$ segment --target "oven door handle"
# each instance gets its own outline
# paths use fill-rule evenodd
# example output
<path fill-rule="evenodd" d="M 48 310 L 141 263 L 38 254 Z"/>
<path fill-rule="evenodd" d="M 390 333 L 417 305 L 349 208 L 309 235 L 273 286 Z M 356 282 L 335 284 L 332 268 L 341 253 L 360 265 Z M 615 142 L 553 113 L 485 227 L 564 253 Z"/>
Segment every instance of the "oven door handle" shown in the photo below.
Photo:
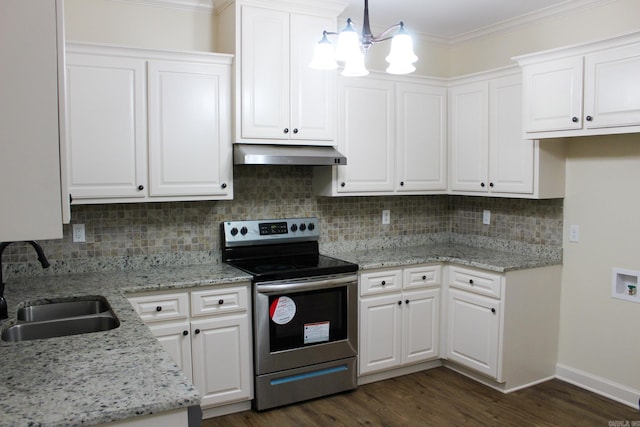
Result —
<path fill-rule="evenodd" d="M 352 275 L 345 277 L 317 280 L 300 282 L 284 281 L 277 283 L 272 283 L 256 284 L 256 292 L 263 294 L 284 293 L 299 292 L 320 289 L 325 289 L 343 286 L 350 283 L 357 283 L 357 275 Z"/>

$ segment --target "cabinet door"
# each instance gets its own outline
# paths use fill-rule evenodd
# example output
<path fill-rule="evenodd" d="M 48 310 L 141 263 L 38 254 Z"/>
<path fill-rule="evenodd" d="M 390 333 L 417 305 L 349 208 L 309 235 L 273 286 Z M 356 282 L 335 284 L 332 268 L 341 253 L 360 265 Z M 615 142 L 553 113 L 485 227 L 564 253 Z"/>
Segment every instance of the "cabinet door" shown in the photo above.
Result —
<path fill-rule="evenodd" d="M 595 128 L 640 125 L 640 62 L 640 44 L 605 50 L 585 57 L 585 128 Z"/>
<path fill-rule="evenodd" d="M 396 191 L 425 191 L 446 190 L 447 182 L 447 173 L 446 165 L 447 161 L 446 106 L 447 93 L 445 88 L 415 84 L 399 83 L 397 87 L 397 121 L 398 131 L 397 148 L 397 162 Z"/>
<path fill-rule="evenodd" d="M 362 298 L 360 305 L 360 317 L 359 370 L 360 375 L 386 369 L 401 366 L 401 331 L 402 327 L 401 320 L 401 293 L 383 296 Z"/>
<path fill-rule="evenodd" d="M 240 106 L 241 138 L 288 139 L 290 110 L 289 85 L 289 13 L 246 6 L 241 7 L 241 81 L 236 83 L 240 85 Z"/>
<path fill-rule="evenodd" d="M 402 364 L 415 363 L 422 362 L 439 357 L 439 344 L 440 289 L 432 289 L 423 291 L 405 292 L 402 297 L 403 301 L 402 312 L 403 320 L 402 344 L 403 348 L 402 355 Z"/>
<path fill-rule="evenodd" d="M 395 149 L 394 104 L 394 87 L 392 82 L 373 79 L 338 78 L 338 107 L 338 117 L 339 123 L 338 132 L 339 150 L 348 158 L 348 165 L 337 167 L 338 191 L 343 193 L 372 192 L 391 192 L 394 188 L 394 153 Z"/>
<path fill-rule="evenodd" d="M 448 359 L 487 375 L 493 378 L 497 378 L 498 366 L 500 322 L 500 301 L 461 291 L 450 288 L 448 298 L 448 320 L 447 355 Z"/>
<path fill-rule="evenodd" d="M 534 157 L 534 140 L 523 140 L 522 121 L 522 90 L 521 79 L 520 75 L 491 80 L 489 90 L 490 96 L 489 103 L 490 107 L 489 116 L 489 188 L 491 192 L 506 193 L 520 193 L 529 194 L 533 193 Z"/>
<path fill-rule="evenodd" d="M 290 65 L 291 118 L 289 135 L 292 140 L 300 140 L 313 141 L 313 145 L 333 145 L 336 137 L 336 72 L 311 69 L 309 65 L 313 55 L 313 47 L 318 41 L 322 34 L 323 30 L 333 31 L 335 26 L 335 19 L 306 15 L 300 15 L 292 14 L 290 32 L 295 36 L 291 38 Z"/>
<path fill-rule="evenodd" d="M 224 65 L 191 63 L 167 61 L 150 61 L 148 67 L 149 152 L 150 196 L 224 196 L 231 193 L 231 170 L 232 166 L 230 132 L 230 88 L 228 68 Z"/>
<path fill-rule="evenodd" d="M 248 313 L 240 315 L 213 317 L 207 320 L 191 321 L 192 350 L 193 360 L 193 380 L 196 387 L 201 394 L 203 407 L 224 403 L 229 403 L 251 399 L 251 384 L 253 377 L 251 362 L 251 352 Z"/>
<path fill-rule="evenodd" d="M 582 116 L 583 57 L 573 57 L 536 64 L 528 65 L 523 68 L 523 74 L 524 112 L 523 116 L 525 132 L 531 132 L 582 129 Z"/>
<path fill-rule="evenodd" d="M 110 56 L 67 53 L 67 141 L 69 190 L 74 199 L 93 198 L 126 197 L 145 197 L 147 154 L 145 64 L 143 60 Z"/>
<path fill-rule="evenodd" d="M 10 241 L 63 238 L 62 218 L 58 105 L 58 50 L 63 48 L 62 33 L 58 34 L 57 23 L 58 14 L 62 15 L 62 3 L 53 0 L 43 1 L 3 0 L 0 4 L 0 139 L 3 148 L 0 157 L 0 198 L 2 205 L 0 212 L 0 241 Z"/>
<path fill-rule="evenodd" d="M 487 184 L 488 152 L 488 82 L 480 82 L 450 88 L 450 147 L 451 151 L 450 162 L 450 186 L 452 190 L 480 192 L 485 192 L 489 189 Z"/>
<path fill-rule="evenodd" d="M 183 322 L 162 324 L 162 323 L 149 325 L 150 330 L 164 348 L 171 356 L 174 361 L 181 369 L 187 378 L 193 382 L 192 369 L 190 327 L 189 323 L 187 321 Z"/>

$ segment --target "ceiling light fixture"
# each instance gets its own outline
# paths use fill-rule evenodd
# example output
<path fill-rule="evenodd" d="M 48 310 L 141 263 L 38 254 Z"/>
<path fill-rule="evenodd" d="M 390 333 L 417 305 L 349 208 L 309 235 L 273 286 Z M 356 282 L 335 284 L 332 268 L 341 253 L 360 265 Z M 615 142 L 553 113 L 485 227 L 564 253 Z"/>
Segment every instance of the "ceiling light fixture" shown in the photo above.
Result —
<path fill-rule="evenodd" d="M 368 0 L 364 0 L 364 22 L 361 36 L 355 29 L 351 18 L 347 19 L 346 27 L 340 33 L 324 31 L 322 39 L 316 45 L 313 59 L 309 67 L 316 69 L 330 70 L 339 67 L 337 61 L 344 62 L 342 75 L 352 77 L 369 75 L 369 71 L 365 67 L 364 60 L 365 56 L 372 44 L 391 39 L 391 48 L 386 60 L 389 64 L 386 71 L 391 74 L 407 74 L 416 70 L 414 64 L 419 59 L 414 53 L 412 39 L 405 30 L 403 22 L 389 27 L 378 36 L 373 35 L 370 28 L 368 4 Z M 338 35 L 335 52 L 327 36 L 330 35 Z M 394 30 L 398 30 L 394 36 L 390 35 Z"/>

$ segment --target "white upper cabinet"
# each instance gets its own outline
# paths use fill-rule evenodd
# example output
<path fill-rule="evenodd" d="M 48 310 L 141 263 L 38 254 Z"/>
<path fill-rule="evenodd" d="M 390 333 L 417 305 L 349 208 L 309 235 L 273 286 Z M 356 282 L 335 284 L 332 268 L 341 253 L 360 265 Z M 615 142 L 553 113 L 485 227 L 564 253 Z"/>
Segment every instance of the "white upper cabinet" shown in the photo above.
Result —
<path fill-rule="evenodd" d="M 230 57 L 226 55 L 167 52 L 75 44 L 69 44 L 67 59 L 67 178 L 73 203 L 91 203 L 149 201 L 230 199 L 233 195 L 230 102 Z"/>
<path fill-rule="evenodd" d="M 395 187 L 397 191 L 406 192 L 442 191 L 447 188 L 447 92 L 445 87 L 413 83 L 396 83 L 397 134 L 397 162 Z"/>
<path fill-rule="evenodd" d="M 8 241 L 63 238 L 60 160 L 59 84 L 61 90 L 64 83 L 57 78 L 63 70 L 64 51 L 62 20 L 62 3 L 54 0 L 3 0 L 0 4 L 0 110 L 0 139 L 2 147 L 0 158 L 0 198 L 2 205 L 0 212 L 0 241 Z"/>
<path fill-rule="evenodd" d="M 553 144 L 524 139 L 522 129 L 522 87 L 520 74 L 499 75 L 491 74 L 486 79 L 476 76 L 471 81 L 455 84 L 450 88 L 449 131 L 450 166 L 449 171 L 449 194 L 487 195 L 501 197 L 540 198 L 555 198 L 564 196 L 564 146 L 560 143 Z"/>
<path fill-rule="evenodd" d="M 640 81 L 637 77 L 640 73 L 640 32 L 593 43 L 513 58 L 522 66 L 524 89 L 524 130 L 527 138 L 547 138 L 640 132 Z"/>
<path fill-rule="evenodd" d="M 532 65 L 523 69 L 524 97 L 527 101 L 524 105 L 524 130 L 528 133 L 542 131 L 581 129 L 582 107 L 582 80 L 583 60 L 582 56 L 558 60 L 551 63 L 545 63 Z"/>
<path fill-rule="evenodd" d="M 412 194 L 441 194 L 446 192 L 447 162 L 447 132 L 446 128 L 447 94 L 446 87 L 430 80 L 419 78 L 388 77 L 380 75 L 375 77 L 357 78 L 338 77 L 338 150 L 347 157 L 347 165 L 314 168 L 314 190 L 317 194 L 329 196 Z"/>
<path fill-rule="evenodd" d="M 450 112 L 449 116 L 450 124 L 450 186 L 452 190 L 484 192 L 488 190 L 487 186 L 488 172 L 488 82 L 483 82 L 461 85 L 450 89 Z"/>
<path fill-rule="evenodd" d="M 315 45 L 322 38 L 323 30 L 335 31 L 337 17 L 344 7 L 344 3 L 332 1 L 319 5 L 313 5 L 309 2 L 255 1 L 229 1 L 218 14 L 219 49 L 226 52 L 237 52 L 236 75 L 236 94 L 235 143 L 253 143 L 303 145 L 335 145 L 336 121 L 336 71 L 313 70 L 309 66 Z"/>
<path fill-rule="evenodd" d="M 584 102 L 585 127 L 589 129 L 616 127 L 636 126 L 640 125 L 640 43 L 607 50 L 585 56 Z"/>
<path fill-rule="evenodd" d="M 150 61 L 148 65 L 149 90 L 148 99 L 150 196 L 182 196 L 189 195 L 225 197 L 230 192 L 231 179 L 230 121 L 228 104 L 230 99 L 229 73 L 227 65 L 215 64 L 198 64 L 169 61 Z"/>
<path fill-rule="evenodd" d="M 342 193 L 367 192 L 393 192 L 394 182 L 395 122 L 394 117 L 395 107 L 394 86 L 392 82 L 381 80 L 340 78 L 339 87 L 340 100 L 338 112 L 340 123 L 338 148 L 347 158 L 348 165 L 328 168 L 335 168 L 337 172 L 338 187 L 337 191 Z"/>
<path fill-rule="evenodd" d="M 516 75 L 502 78 L 494 79 L 489 82 L 489 186 L 491 192 L 532 194 L 534 190 L 534 167 L 535 145 L 533 141 L 524 139 L 522 135 L 522 90 L 521 77 Z"/>
<path fill-rule="evenodd" d="M 136 58 L 121 58 L 109 56 L 74 53 L 71 47 L 67 55 L 67 142 L 69 190 L 75 202 L 84 198 L 144 198 L 147 185 L 147 169 L 146 150 L 147 136 L 146 111 L 145 62 Z"/>

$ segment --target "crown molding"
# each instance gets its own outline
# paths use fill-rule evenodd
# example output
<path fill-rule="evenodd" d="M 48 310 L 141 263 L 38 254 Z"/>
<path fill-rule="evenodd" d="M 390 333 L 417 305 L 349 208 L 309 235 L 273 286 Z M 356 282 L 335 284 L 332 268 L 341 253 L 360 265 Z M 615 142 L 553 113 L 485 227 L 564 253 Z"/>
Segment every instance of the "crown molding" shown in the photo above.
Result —
<path fill-rule="evenodd" d="M 518 26 L 525 25 L 551 17 L 559 17 L 571 15 L 581 11 L 587 8 L 591 8 L 615 1 L 613 0 L 567 0 L 562 3 L 532 12 L 469 32 L 456 35 L 448 38 L 448 43 L 452 45 L 493 34 L 509 31 Z M 426 34 L 425 37 L 430 37 Z"/>

